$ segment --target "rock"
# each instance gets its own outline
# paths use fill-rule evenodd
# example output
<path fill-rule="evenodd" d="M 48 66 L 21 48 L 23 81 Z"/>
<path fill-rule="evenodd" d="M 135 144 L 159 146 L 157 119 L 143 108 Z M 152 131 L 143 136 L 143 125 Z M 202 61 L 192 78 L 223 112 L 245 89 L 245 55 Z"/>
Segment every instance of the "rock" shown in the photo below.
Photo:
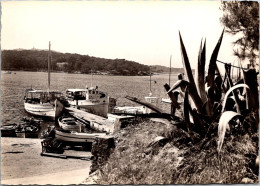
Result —
<path fill-rule="evenodd" d="M 259 156 L 257 156 L 255 163 L 256 167 L 259 167 Z"/>
<path fill-rule="evenodd" d="M 243 178 L 241 182 L 241 183 L 246 184 L 254 183 L 254 181 L 252 179 L 248 178 Z"/>
<path fill-rule="evenodd" d="M 157 145 L 161 147 L 163 147 L 167 142 L 168 141 L 167 138 L 161 136 L 157 136 L 148 146 L 149 147 L 153 146 L 157 146 Z"/>
<path fill-rule="evenodd" d="M 145 152 L 145 154 L 150 154 L 150 153 L 154 154 L 154 155 L 158 153 L 161 148 L 165 146 L 165 145 L 168 141 L 168 139 L 164 137 L 160 136 L 156 136 L 158 137 L 154 138 L 154 140 L 148 144 L 147 149 Z"/>

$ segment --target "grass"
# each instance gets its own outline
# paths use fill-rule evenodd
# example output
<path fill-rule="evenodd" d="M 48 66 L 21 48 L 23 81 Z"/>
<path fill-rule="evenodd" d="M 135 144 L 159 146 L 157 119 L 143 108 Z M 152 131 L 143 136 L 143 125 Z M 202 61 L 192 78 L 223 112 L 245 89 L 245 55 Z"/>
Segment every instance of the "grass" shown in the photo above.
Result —
<path fill-rule="evenodd" d="M 241 136 L 237 135 L 227 134 L 221 152 L 217 153 L 217 134 L 212 135 L 209 139 L 193 145 L 190 136 L 184 131 L 173 125 L 167 125 L 162 123 L 149 121 L 143 121 L 138 124 L 129 126 L 119 131 L 115 136 L 116 142 L 116 147 L 114 151 L 111 155 L 107 163 L 99 170 L 96 173 L 98 179 L 96 180 L 97 184 L 201 184 L 224 183 L 226 184 L 241 183 L 242 178 L 247 177 L 251 179 L 255 182 L 258 182 L 258 178 L 252 168 L 252 163 L 258 154 L 258 141 L 252 141 L 253 138 L 247 134 Z M 163 136 L 167 138 L 168 142 L 165 146 L 152 148 L 149 145 L 156 136 Z"/>

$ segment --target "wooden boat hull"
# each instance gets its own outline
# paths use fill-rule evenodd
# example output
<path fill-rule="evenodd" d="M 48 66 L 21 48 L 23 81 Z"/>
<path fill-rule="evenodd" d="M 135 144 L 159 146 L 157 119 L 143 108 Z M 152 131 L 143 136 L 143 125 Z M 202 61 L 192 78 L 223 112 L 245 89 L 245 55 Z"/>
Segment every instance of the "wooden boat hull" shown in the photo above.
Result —
<path fill-rule="evenodd" d="M 7 125 L 3 126 L 0 128 L 1 132 L 1 137 L 16 137 L 15 128 L 16 130 L 17 125 L 15 124 L 10 124 L 12 125 Z"/>
<path fill-rule="evenodd" d="M 53 105 L 49 103 L 40 104 L 36 104 L 24 102 L 24 105 L 25 111 L 32 115 L 40 117 L 44 117 L 49 119 L 54 120 L 61 115 L 61 114 L 63 110 L 63 105 L 59 100 L 55 100 L 55 104 Z"/>
<path fill-rule="evenodd" d="M 26 138 L 38 138 L 39 132 L 39 128 L 35 126 L 31 125 L 25 125 L 27 124 L 23 125 L 22 124 L 18 126 L 15 131 L 17 137 Z"/>
<path fill-rule="evenodd" d="M 69 101 L 69 102 L 71 106 L 79 108 L 86 111 L 87 112 L 104 117 L 107 117 L 108 109 L 109 109 L 109 105 L 106 101 L 106 103 L 98 103 L 94 104 L 90 102 L 87 102 L 83 100 L 79 100 L 78 104 L 77 106 L 76 101 Z"/>
<path fill-rule="evenodd" d="M 58 120 L 59 127 L 65 130 L 73 131 L 77 132 L 81 132 L 81 128 L 84 126 L 80 126 L 82 125 L 76 123 L 76 122 L 75 120 L 75 124 L 72 125 L 66 124 L 66 120 L 65 122 L 61 120 L 65 118 L 60 117 Z"/>
<path fill-rule="evenodd" d="M 38 132 L 16 132 L 16 137 L 23 138 L 38 138 L 39 134 Z"/>
<path fill-rule="evenodd" d="M 144 114 L 145 112 L 145 107 L 143 106 L 124 106 L 118 107 L 120 106 L 116 106 L 115 108 L 114 106 L 113 113 L 122 114 Z"/>
<path fill-rule="evenodd" d="M 92 142 L 94 141 L 96 137 L 103 136 L 107 135 L 105 134 L 107 133 L 83 133 L 62 131 L 60 130 L 56 130 L 55 133 L 55 138 L 60 141 L 70 142 L 77 143 L 81 143 Z"/>

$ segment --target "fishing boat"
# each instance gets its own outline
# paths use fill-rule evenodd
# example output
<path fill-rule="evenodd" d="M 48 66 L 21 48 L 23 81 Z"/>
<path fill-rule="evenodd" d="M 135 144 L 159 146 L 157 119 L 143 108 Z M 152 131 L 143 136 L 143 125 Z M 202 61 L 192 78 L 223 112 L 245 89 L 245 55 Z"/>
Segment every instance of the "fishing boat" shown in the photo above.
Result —
<path fill-rule="evenodd" d="M 15 130 L 16 135 L 17 137 L 26 138 L 38 138 L 39 129 L 38 127 L 33 125 L 19 124 Z"/>
<path fill-rule="evenodd" d="M 21 124 L 31 125 L 35 126 L 39 128 L 41 127 L 41 122 L 44 121 L 40 119 L 36 119 L 32 117 L 30 118 L 23 117 L 21 120 Z"/>
<path fill-rule="evenodd" d="M 59 127 L 65 130 L 73 131 L 78 132 L 79 132 L 83 131 L 85 127 L 84 128 L 84 124 L 80 122 L 75 120 L 74 118 L 70 117 L 62 117 L 58 118 L 58 121 Z"/>
<path fill-rule="evenodd" d="M 54 120 L 59 116 L 60 116 L 63 110 L 63 105 L 61 102 L 58 98 L 62 96 L 62 93 L 53 91 L 48 91 L 33 89 L 27 89 L 25 93 L 24 100 L 24 105 L 25 111 L 32 115 L 40 117 L 45 117 L 49 119 Z"/>
<path fill-rule="evenodd" d="M 100 116 L 107 117 L 107 115 L 109 108 L 109 97 L 106 93 L 99 91 L 97 85 L 96 87 L 92 87 L 88 88 L 87 85 L 85 89 L 67 89 L 66 92 L 66 98 L 68 102 L 70 105 L 86 111 Z"/>
<path fill-rule="evenodd" d="M 17 128 L 17 124 L 11 124 L 7 125 L 1 126 L 0 131 L 1 129 L 1 137 L 16 137 L 15 129 Z"/>
<path fill-rule="evenodd" d="M 60 116 L 63 110 L 63 105 L 61 101 L 62 99 L 62 93 L 58 91 L 50 91 L 50 63 L 51 59 L 50 42 L 49 41 L 49 46 L 48 67 L 48 89 L 47 91 L 39 89 L 26 89 L 24 99 L 24 105 L 25 111 L 32 115 L 36 116 L 50 118 L 48 119 L 54 120 L 59 116 Z"/>
<path fill-rule="evenodd" d="M 31 133 L 37 133 L 41 127 L 41 125 L 40 125 L 42 120 L 38 120 L 33 118 L 27 118 L 25 117 L 21 119 L 21 120 L 14 124 L 3 125 L 0 129 L 1 131 L 1 136 L 4 137 L 26 137 L 37 136 L 38 138 L 38 134 L 35 135 Z M 23 133 L 28 133 L 27 132 L 31 134 L 25 134 Z"/>
<path fill-rule="evenodd" d="M 146 107 L 144 106 L 118 106 L 114 107 L 112 114 L 113 113 L 114 114 L 144 114 L 145 112 Z"/>
<path fill-rule="evenodd" d="M 60 141 L 69 142 L 78 143 L 93 142 L 95 139 L 96 138 L 100 136 L 104 136 L 107 134 L 105 133 L 82 133 L 76 132 L 65 130 L 63 130 L 55 129 L 55 138 Z"/>

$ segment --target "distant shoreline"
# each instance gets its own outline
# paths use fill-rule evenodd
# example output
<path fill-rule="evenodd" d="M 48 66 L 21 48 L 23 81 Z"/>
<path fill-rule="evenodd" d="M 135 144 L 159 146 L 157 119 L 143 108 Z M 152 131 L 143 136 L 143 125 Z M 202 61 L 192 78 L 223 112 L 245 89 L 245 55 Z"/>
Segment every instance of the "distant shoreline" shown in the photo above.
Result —
<path fill-rule="evenodd" d="M 112 76 L 151 76 L 149 75 L 129 75 L 115 74 L 99 73 L 93 73 L 93 75 L 97 75 Z M 16 72 L 14 73 L 19 72 L 38 72 L 49 73 L 46 71 L 38 71 L 22 70 L 1 70 L 1 73 L 8 72 L 6 71 L 11 72 Z M 91 73 L 87 73 L 73 72 L 75 73 L 71 72 L 57 71 L 53 71 L 50 73 L 57 73 L 72 74 L 78 74 L 91 75 Z M 169 73 L 165 72 L 159 73 L 155 72 L 157 73 L 152 73 L 152 76 L 157 75 L 169 75 Z M 180 73 L 173 73 L 170 75 L 175 76 L 176 76 Z"/>

